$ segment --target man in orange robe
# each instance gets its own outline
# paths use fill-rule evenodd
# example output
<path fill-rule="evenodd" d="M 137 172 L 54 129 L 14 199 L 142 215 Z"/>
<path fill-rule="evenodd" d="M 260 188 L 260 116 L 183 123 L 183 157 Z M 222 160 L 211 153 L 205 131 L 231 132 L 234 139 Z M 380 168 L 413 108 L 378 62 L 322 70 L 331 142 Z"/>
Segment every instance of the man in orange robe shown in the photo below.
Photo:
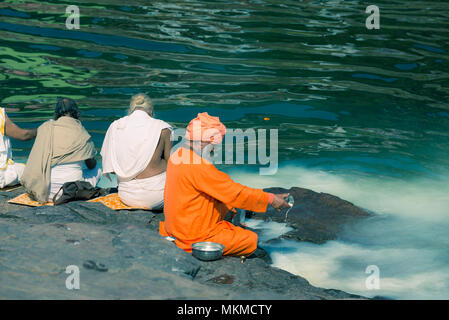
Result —
<path fill-rule="evenodd" d="M 223 254 L 237 256 L 249 256 L 257 249 L 257 234 L 249 230 L 244 229 L 224 220 L 226 213 L 233 208 L 237 208 L 259 212 L 265 212 L 269 203 L 278 211 L 289 206 L 284 199 L 288 194 L 277 195 L 265 192 L 260 189 L 249 188 L 233 181 L 226 173 L 220 171 L 210 162 L 201 155 L 201 151 L 216 144 L 221 142 L 226 130 L 225 126 L 220 122 L 218 117 L 213 117 L 205 113 L 200 113 L 197 118 L 192 120 L 187 128 L 186 136 L 187 142 L 174 152 L 170 157 L 167 164 L 167 174 L 164 195 L 164 209 L 165 221 L 160 223 L 160 235 L 174 237 L 176 245 L 188 252 L 192 252 L 191 245 L 196 242 L 208 241 L 220 243 L 225 247 Z"/>

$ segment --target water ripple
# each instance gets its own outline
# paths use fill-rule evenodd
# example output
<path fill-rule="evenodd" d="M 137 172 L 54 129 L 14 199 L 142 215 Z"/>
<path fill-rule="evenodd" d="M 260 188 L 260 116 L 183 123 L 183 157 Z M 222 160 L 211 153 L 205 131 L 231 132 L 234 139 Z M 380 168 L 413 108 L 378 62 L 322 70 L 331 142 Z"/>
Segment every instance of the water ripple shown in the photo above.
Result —
<path fill-rule="evenodd" d="M 154 1 L 86 0 L 79 4 L 81 15 L 81 30 L 65 29 L 65 8 L 71 1 L 29 1 L 7 0 L 0 3 L 0 102 L 18 123 L 36 126 L 51 115 L 55 98 L 63 94 L 79 100 L 83 113 L 83 119 L 92 130 L 96 142 L 100 145 L 108 122 L 122 115 L 131 95 L 143 91 L 152 97 L 159 115 L 182 127 L 197 112 L 207 110 L 225 120 L 229 127 L 276 127 L 282 124 L 280 137 L 281 155 L 286 159 L 333 153 L 398 154 L 416 158 L 425 163 L 432 158 L 446 166 L 448 153 L 447 134 L 449 119 L 440 113 L 449 110 L 449 35 L 449 4 L 445 1 L 416 1 L 404 3 L 397 0 L 380 0 L 376 3 L 381 11 L 381 30 L 365 29 L 365 6 L 358 1 L 337 0 L 327 1 L 310 0 L 300 1 L 249 0 L 241 1 Z M 29 152 L 30 144 L 18 142 L 16 155 L 24 157 Z M 335 125 L 345 132 L 334 133 Z"/>

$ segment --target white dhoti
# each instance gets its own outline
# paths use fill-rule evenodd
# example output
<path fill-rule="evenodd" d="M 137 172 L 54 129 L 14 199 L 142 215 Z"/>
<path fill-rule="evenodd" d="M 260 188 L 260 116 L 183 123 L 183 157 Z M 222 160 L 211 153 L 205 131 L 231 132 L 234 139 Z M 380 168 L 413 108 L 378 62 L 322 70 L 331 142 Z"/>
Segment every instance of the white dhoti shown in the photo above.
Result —
<path fill-rule="evenodd" d="M 145 179 L 134 179 L 129 181 L 121 182 L 119 180 L 118 189 L 118 194 L 122 202 L 127 205 L 141 207 L 151 210 L 163 209 L 164 189 L 166 177 L 166 172 L 162 173 Z"/>
<path fill-rule="evenodd" d="M 4 169 L 0 169 L 0 189 L 5 187 L 10 186 L 18 185 L 20 182 L 20 177 L 21 177 L 25 167 L 25 164 L 19 163 L 10 163 Z"/>
<path fill-rule="evenodd" d="M 83 169 L 83 165 L 84 161 L 75 162 L 58 165 L 51 167 L 50 178 L 50 182 L 47 200 L 52 202 L 54 195 L 58 193 L 63 184 L 67 182 L 80 181 L 86 181 L 90 183 L 94 188 L 101 177 L 102 172 L 100 168 L 96 167 L 92 169 Z M 56 200 L 62 195 L 62 191 L 57 197 Z"/>

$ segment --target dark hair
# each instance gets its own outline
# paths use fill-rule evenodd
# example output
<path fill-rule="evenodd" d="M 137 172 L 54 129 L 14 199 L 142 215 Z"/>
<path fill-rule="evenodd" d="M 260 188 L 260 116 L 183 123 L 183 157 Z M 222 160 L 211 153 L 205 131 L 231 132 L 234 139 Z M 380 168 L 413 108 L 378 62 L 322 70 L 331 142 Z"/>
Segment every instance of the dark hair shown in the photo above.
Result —
<path fill-rule="evenodd" d="M 55 121 L 56 120 L 63 116 L 67 115 L 73 118 L 78 119 L 80 114 L 78 107 L 76 103 L 73 99 L 60 97 L 57 102 L 56 105 L 54 117 Z"/>

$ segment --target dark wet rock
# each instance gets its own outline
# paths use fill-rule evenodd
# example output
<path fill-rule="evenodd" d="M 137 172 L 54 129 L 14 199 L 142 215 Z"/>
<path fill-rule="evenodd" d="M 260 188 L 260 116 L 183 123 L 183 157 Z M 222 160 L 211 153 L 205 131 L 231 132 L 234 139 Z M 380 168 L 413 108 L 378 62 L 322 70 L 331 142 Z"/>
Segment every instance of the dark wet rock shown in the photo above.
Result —
<path fill-rule="evenodd" d="M 268 264 L 259 258 L 251 259 L 246 259 L 242 264 L 241 259 L 234 257 L 226 257 L 220 260 L 207 262 L 200 262 L 201 268 L 194 281 L 202 283 L 207 283 L 218 288 L 225 288 L 232 291 L 242 293 L 249 298 L 256 292 L 268 292 L 272 295 L 271 299 L 311 299 L 315 300 L 328 299 L 358 299 L 362 297 L 354 295 L 338 290 L 331 290 L 314 287 L 305 279 L 280 269 L 272 267 Z M 228 280 L 226 283 L 221 283 L 218 279 L 223 279 L 223 275 L 227 275 L 228 279 L 232 277 L 232 282 Z"/>
<path fill-rule="evenodd" d="M 343 230 L 363 218 L 370 217 L 369 213 L 347 201 L 335 196 L 325 193 L 318 193 L 308 189 L 294 187 L 290 189 L 274 188 L 263 189 L 268 192 L 279 193 L 289 193 L 294 197 L 295 201 L 294 207 L 288 213 L 287 221 L 285 219 L 285 210 L 278 212 L 270 206 L 266 213 L 260 214 L 249 213 L 248 216 L 254 219 L 272 220 L 278 222 L 285 222 L 294 229 L 281 237 L 301 241 L 307 241 L 319 244 L 325 243 L 326 241 L 336 239 Z"/>
<path fill-rule="evenodd" d="M 260 247 L 257 247 L 256 251 L 250 255 L 247 259 L 250 259 L 257 258 L 261 259 L 267 263 L 270 264 L 272 264 L 272 260 L 267 251 L 264 249 Z M 247 258 L 242 257 L 242 259 L 246 259 Z"/>
<path fill-rule="evenodd" d="M 207 282 L 211 282 L 221 284 L 231 284 L 234 282 L 235 278 L 234 276 L 226 274 L 223 274 L 216 277 L 212 278 L 208 280 L 207 281 Z"/>
<path fill-rule="evenodd" d="M 337 290 L 331 290 L 314 287 L 303 278 L 270 266 L 264 259 L 264 255 L 243 261 L 239 258 L 229 257 L 210 262 L 201 262 L 158 234 L 158 225 L 164 215 L 141 210 L 116 212 L 98 203 L 73 202 L 59 206 L 33 208 L 9 204 L 5 201 L 24 191 L 0 192 L 0 299 L 351 299 L 360 297 Z M 76 265 L 80 272 L 80 290 L 67 290 L 65 283 L 67 278 L 66 267 Z"/>

